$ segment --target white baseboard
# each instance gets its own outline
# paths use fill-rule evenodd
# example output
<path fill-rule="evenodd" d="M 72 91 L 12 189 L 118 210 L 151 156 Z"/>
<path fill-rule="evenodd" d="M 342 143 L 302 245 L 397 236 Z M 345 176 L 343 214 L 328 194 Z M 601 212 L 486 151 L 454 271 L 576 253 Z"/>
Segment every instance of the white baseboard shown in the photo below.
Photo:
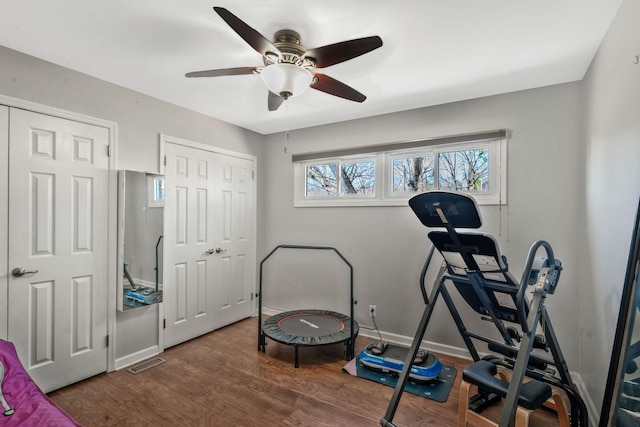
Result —
<path fill-rule="evenodd" d="M 152 346 L 129 355 L 116 359 L 115 364 L 115 369 L 118 370 L 125 368 L 159 354 L 159 348 L 156 344 L 156 346 Z"/>
<path fill-rule="evenodd" d="M 444 354 L 460 358 L 471 361 L 472 359 L 470 354 L 467 349 L 442 344 L 424 340 L 420 346 L 438 354 Z M 388 342 L 406 347 L 410 347 L 413 341 L 413 337 L 406 336 L 380 331 L 380 335 L 382 335 L 382 339 Z M 360 329 L 359 334 L 370 338 L 380 338 L 377 332 L 373 329 L 360 325 Z"/>
<path fill-rule="evenodd" d="M 600 408 L 595 404 L 588 391 L 580 375 L 572 372 L 571 375 L 580 395 L 585 403 L 589 416 L 588 422 L 590 426 L 596 426 L 599 424 L 600 412 Z"/>

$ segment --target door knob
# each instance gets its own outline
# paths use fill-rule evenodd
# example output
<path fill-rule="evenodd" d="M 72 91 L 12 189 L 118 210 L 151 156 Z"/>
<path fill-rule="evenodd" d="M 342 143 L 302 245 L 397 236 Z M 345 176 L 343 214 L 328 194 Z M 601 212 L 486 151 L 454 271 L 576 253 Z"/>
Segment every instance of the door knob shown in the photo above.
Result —
<path fill-rule="evenodd" d="M 38 273 L 38 270 L 35 270 L 29 271 L 24 268 L 20 267 L 15 267 L 11 272 L 11 274 L 15 277 L 21 277 L 26 274 L 33 274 Z"/>
<path fill-rule="evenodd" d="M 204 252 L 208 255 L 214 254 L 218 254 L 226 252 L 226 249 L 218 248 L 214 249 L 210 249 Z"/>

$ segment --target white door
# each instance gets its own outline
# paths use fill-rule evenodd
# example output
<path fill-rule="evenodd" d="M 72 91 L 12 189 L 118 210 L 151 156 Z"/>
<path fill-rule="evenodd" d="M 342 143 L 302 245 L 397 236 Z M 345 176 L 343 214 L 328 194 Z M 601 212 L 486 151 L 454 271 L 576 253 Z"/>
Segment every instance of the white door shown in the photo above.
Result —
<path fill-rule="evenodd" d="M 165 232 L 164 260 L 165 269 L 163 294 L 165 321 L 164 346 L 169 347 L 209 332 L 222 326 L 250 316 L 252 312 L 251 296 L 255 281 L 255 217 L 254 206 L 253 161 L 177 144 L 167 143 L 165 148 L 166 158 L 165 183 Z"/>
<path fill-rule="evenodd" d="M 10 112 L 9 153 L 9 243 L 8 337 L 15 344 L 21 360 L 38 385 L 47 392 L 105 371 L 107 367 L 107 279 L 108 239 L 107 231 L 108 159 L 109 132 L 104 128 L 12 108 Z"/>
<path fill-rule="evenodd" d="M 217 154 L 214 172 L 216 186 L 214 190 L 214 245 L 217 253 L 213 255 L 216 273 L 214 279 L 216 318 L 216 326 L 221 327 L 248 317 L 253 313 L 252 294 L 255 287 L 254 221 L 253 190 L 253 161 L 246 159 L 227 155 Z"/>
<path fill-rule="evenodd" d="M 215 328 L 215 321 L 213 315 L 213 294 L 209 285 L 213 276 L 212 257 L 207 251 L 212 247 L 213 237 L 213 207 L 212 174 L 214 158 L 212 153 L 173 144 L 166 144 L 165 150 L 167 161 L 165 172 L 164 271 L 163 295 L 165 318 L 164 346 L 169 347 L 209 332 Z"/>

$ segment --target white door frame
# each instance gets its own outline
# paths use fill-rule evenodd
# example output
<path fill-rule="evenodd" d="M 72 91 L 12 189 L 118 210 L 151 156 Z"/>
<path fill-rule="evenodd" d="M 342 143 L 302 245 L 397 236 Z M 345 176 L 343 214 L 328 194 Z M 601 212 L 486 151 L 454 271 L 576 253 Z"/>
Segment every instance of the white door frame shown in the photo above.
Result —
<path fill-rule="evenodd" d="M 107 279 L 107 331 L 109 338 L 109 345 L 107 351 L 107 371 L 115 371 L 116 339 L 116 310 L 117 232 L 117 123 L 98 118 L 0 94 L 0 105 L 22 109 L 51 116 L 75 121 L 105 128 L 108 130 L 110 151 L 108 179 L 108 206 Z M 0 241 L 8 242 L 8 195 L 5 190 L 0 198 Z M 0 261 L 0 308 L 7 307 L 8 283 L 8 271 L 4 271 L 5 265 Z M 0 155 L 0 180 L 0 188 L 8 188 L 8 156 Z M 8 336 L 8 327 L 6 315 L 0 317 L 0 338 L 6 340 Z M 0 135 L 0 153 L 8 153 L 8 139 Z M 8 260 L 7 248 L 0 248 L 0 259 Z"/>
<path fill-rule="evenodd" d="M 251 220 L 253 224 L 254 239 L 253 244 L 253 252 L 257 254 L 257 164 L 257 157 L 253 155 L 232 151 L 209 145 L 163 134 L 159 134 L 159 163 L 158 168 L 159 174 L 164 175 L 166 162 L 165 149 L 167 143 L 175 144 L 225 155 L 236 157 L 253 161 L 254 168 L 253 172 L 256 176 L 256 179 L 252 179 L 253 185 L 253 205 L 254 207 Z M 160 304 L 159 313 L 159 340 L 158 344 L 160 353 L 164 351 L 164 333 L 163 329 L 164 309 L 164 304 Z M 253 298 L 252 305 L 252 312 L 256 311 L 257 298 Z M 253 292 L 255 295 L 255 288 Z"/>

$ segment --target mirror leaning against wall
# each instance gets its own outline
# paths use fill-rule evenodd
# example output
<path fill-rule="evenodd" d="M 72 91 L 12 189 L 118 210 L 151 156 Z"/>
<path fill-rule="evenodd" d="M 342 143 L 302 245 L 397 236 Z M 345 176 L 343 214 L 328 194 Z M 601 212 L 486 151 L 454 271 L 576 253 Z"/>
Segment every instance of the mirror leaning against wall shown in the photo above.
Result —
<path fill-rule="evenodd" d="M 621 304 L 612 353 L 599 427 L 631 427 L 640 425 L 640 318 L 638 311 L 640 311 L 640 287 L 638 282 L 640 275 L 640 200 L 639 202 L 631 242 L 624 285 L 621 300 Z"/>
<path fill-rule="evenodd" d="M 122 311 L 152 305 L 162 301 L 162 252 L 164 204 L 164 176 L 155 174 L 126 170 L 119 170 L 118 176 L 118 310 Z"/>

